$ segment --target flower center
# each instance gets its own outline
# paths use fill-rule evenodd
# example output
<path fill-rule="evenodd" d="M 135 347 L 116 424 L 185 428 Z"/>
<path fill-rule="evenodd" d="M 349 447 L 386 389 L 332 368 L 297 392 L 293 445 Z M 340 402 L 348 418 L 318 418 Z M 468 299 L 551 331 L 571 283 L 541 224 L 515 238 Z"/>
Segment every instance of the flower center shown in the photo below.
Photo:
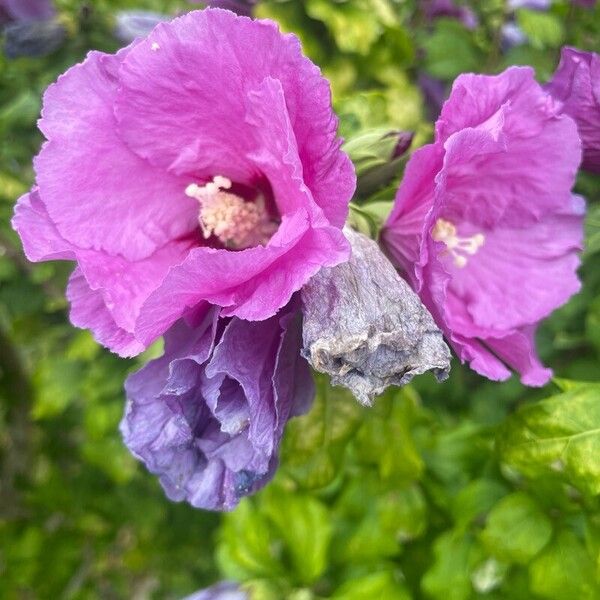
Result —
<path fill-rule="evenodd" d="M 202 186 L 192 183 L 185 190 L 186 195 L 197 200 L 200 204 L 198 220 L 205 239 L 209 238 L 213 235 L 227 247 L 235 249 L 243 249 L 259 245 L 266 245 L 278 226 L 271 218 L 265 206 L 264 198 L 260 196 L 254 201 L 247 201 L 243 198 L 229 191 L 233 183 L 227 178 L 217 174 L 212 181 Z"/>
<path fill-rule="evenodd" d="M 459 237 L 455 225 L 449 221 L 439 218 L 436 223 L 431 233 L 433 240 L 445 243 L 447 249 L 444 254 L 448 253 L 452 256 L 455 267 L 464 268 L 468 262 L 468 257 L 476 254 L 485 242 L 485 237 L 481 232 L 469 237 Z"/>

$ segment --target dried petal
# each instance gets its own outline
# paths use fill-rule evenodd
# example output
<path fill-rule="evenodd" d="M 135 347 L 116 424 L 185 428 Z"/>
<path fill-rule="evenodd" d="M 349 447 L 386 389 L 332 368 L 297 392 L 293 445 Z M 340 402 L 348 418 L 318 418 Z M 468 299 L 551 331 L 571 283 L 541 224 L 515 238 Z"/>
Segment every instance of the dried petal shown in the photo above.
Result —
<path fill-rule="evenodd" d="M 330 268 L 323 269 L 306 284 L 302 291 L 304 317 L 303 340 L 303 354 L 316 370 L 330 375 L 333 384 L 347 386 L 361 403 L 368 405 L 390 385 L 404 385 L 417 375 L 432 369 L 439 380 L 446 379 L 450 366 L 450 353 L 433 319 L 406 282 L 402 279 L 374 241 L 346 227 L 344 232 L 352 247 L 352 256 L 349 262 Z"/>

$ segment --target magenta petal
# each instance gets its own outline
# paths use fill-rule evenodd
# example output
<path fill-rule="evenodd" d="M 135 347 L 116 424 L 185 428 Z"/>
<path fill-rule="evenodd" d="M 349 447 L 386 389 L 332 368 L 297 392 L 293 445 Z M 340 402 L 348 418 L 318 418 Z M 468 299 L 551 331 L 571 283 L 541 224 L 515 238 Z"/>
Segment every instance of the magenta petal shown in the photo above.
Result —
<path fill-rule="evenodd" d="M 293 292 L 297 290 L 322 266 L 331 266 L 347 259 L 348 245 L 341 231 L 332 227 L 315 229 L 310 228 L 309 220 L 303 210 L 283 221 L 278 231 L 266 247 L 261 246 L 238 252 L 205 248 L 196 248 L 191 251 L 183 263 L 172 268 L 159 288 L 151 294 L 142 308 L 135 334 L 142 340 L 148 342 L 153 339 L 179 318 L 187 307 L 192 307 L 203 300 L 225 307 L 222 314 L 252 320 L 261 320 L 269 317 L 281 306 L 287 303 Z"/>
<path fill-rule="evenodd" d="M 61 236 L 48 214 L 46 208 L 39 195 L 38 188 L 35 189 L 19 198 L 16 205 L 12 225 L 21 238 L 25 254 L 30 261 L 35 262 L 50 260 L 71 260 L 75 258 L 74 247 Z"/>
<path fill-rule="evenodd" d="M 594 53 L 580 51 L 574 48 L 563 48 L 560 64 L 552 80 L 547 87 L 548 91 L 560 102 L 563 111 L 575 120 L 581 137 L 584 153 L 582 168 L 600 173 L 600 56 Z"/>
<path fill-rule="evenodd" d="M 552 370 L 544 367 L 541 363 L 536 353 L 534 334 L 536 330 L 532 327 L 527 327 L 521 331 L 517 331 L 502 338 L 488 340 L 488 344 L 492 351 L 508 365 L 521 375 L 521 382 L 525 385 L 536 387 L 540 387 L 548 383 L 552 376 Z"/>
<path fill-rule="evenodd" d="M 71 276 L 67 289 L 67 297 L 71 303 L 70 318 L 72 324 L 78 327 L 91 329 L 97 341 L 124 357 L 134 356 L 143 351 L 144 347 L 134 336 L 117 325 L 113 317 L 107 308 L 100 292 L 92 290 L 80 270 L 76 269 Z"/>
<path fill-rule="evenodd" d="M 406 167 L 401 185 L 397 192 L 393 208 L 382 231 L 382 240 L 386 248 L 393 258 L 395 264 L 405 272 L 415 287 L 418 283 L 412 278 L 415 273 L 414 267 L 419 264 L 424 264 L 427 259 L 421 254 L 425 249 L 422 242 L 433 206 L 435 193 L 435 179 L 443 164 L 444 151 L 441 145 L 429 144 L 414 152 Z"/>
<path fill-rule="evenodd" d="M 113 105 L 119 83 L 115 73 L 126 51 L 114 56 L 92 52 L 82 64 L 74 66 L 46 91 L 40 127 L 48 139 L 35 161 L 38 185 L 48 213 L 63 237 L 77 247 L 104 251 L 134 260 L 144 258 L 166 243 L 192 230 L 195 226 L 197 205 L 183 193 L 188 182 L 151 167 L 129 150 L 117 136 Z"/>
<path fill-rule="evenodd" d="M 454 270 L 450 286 L 455 294 L 463 299 L 470 317 L 476 327 L 505 330 L 536 322 L 545 317 L 579 291 L 581 285 L 576 273 L 580 263 L 578 252 L 581 248 L 582 213 L 577 211 L 569 214 L 551 214 L 541 221 L 531 225 L 498 227 L 486 234 L 486 241 L 480 252 L 479 260 L 472 260 L 465 268 Z M 559 286 L 548 282 L 560 282 Z"/>
<path fill-rule="evenodd" d="M 511 376 L 511 372 L 504 363 L 487 348 L 476 338 L 467 338 L 455 333 L 451 337 L 452 345 L 458 356 L 462 362 L 468 362 L 470 367 L 479 374 L 493 381 L 507 381 Z"/>

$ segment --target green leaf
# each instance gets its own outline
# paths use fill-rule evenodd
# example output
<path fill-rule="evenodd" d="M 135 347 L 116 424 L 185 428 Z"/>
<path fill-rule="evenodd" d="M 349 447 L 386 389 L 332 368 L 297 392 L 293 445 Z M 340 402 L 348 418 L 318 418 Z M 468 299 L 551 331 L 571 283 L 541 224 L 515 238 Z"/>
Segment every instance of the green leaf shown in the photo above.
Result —
<path fill-rule="evenodd" d="M 290 560 L 293 571 L 296 575 L 296 581 L 302 585 L 309 585 L 315 582 L 322 574 L 326 568 L 328 552 L 331 536 L 331 525 L 329 512 L 325 506 L 316 499 L 305 494 L 291 493 L 286 493 L 272 485 L 265 490 L 261 497 L 261 509 L 271 522 L 275 525 L 278 535 L 284 541 L 286 553 Z"/>
<path fill-rule="evenodd" d="M 325 487 L 335 480 L 344 459 L 347 442 L 354 434 L 366 412 L 358 403 L 349 391 L 343 388 L 332 388 L 326 376 L 316 376 L 317 396 L 313 406 L 307 415 L 293 419 L 287 425 L 281 452 L 283 467 L 286 473 L 303 489 L 316 489 Z"/>
<path fill-rule="evenodd" d="M 39 362 L 34 377 L 34 382 L 36 393 L 32 414 L 33 419 L 45 419 L 57 416 L 65 410 L 77 397 L 80 391 L 82 364 L 77 362 L 68 360 L 60 355 L 45 358 Z"/>
<path fill-rule="evenodd" d="M 583 384 L 569 391 L 537 403 L 525 405 L 507 420 L 498 437 L 498 447 L 503 461 L 527 476 L 534 478 L 550 475 L 561 476 L 580 490 L 595 495 L 600 493 L 600 404 L 600 384 Z"/>
<path fill-rule="evenodd" d="M 586 215 L 585 224 L 586 231 L 584 252 L 583 254 L 584 260 L 590 257 L 600 251 L 600 204 L 594 204 L 589 207 Z"/>
<path fill-rule="evenodd" d="M 372 10 L 367 1 L 363 0 L 341 3 L 328 0 L 306 0 L 306 11 L 312 18 L 322 21 L 329 29 L 337 45 L 344 52 L 355 53 L 366 55 L 383 31 L 383 24 L 377 11 Z"/>
<path fill-rule="evenodd" d="M 455 531 L 448 531 L 440 536 L 434 543 L 434 552 L 435 560 L 433 566 L 426 572 L 422 582 L 422 588 L 431 598 L 443 600 L 466 600 L 471 597 L 473 590 L 471 579 L 471 573 L 476 564 L 482 559 L 482 553 L 472 536 Z"/>
<path fill-rule="evenodd" d="M 531 44 L 535 48 L 557 48 L 563 43 L 565 34 L 563 25 L 560 19 L 555 15 L 549 12 L 539 11 L 524 9 L 519 9 L 516 14 L 517 18 L 517 22 L 520 27 L 527 36 Z"/>
<path fill-rule="evenodd" d="M 552 526 L 550 521 L 531 497 L 524 493 L 518 492 L 504 498 L 497 503 L 488 515 L 486 526 L 481 535 L 481 541 L 490 554 L 502 561 L 526 564 L 541 551 L 549 541 L 552 535 Z"/>
<path fill-rule="evenodd" d="M 238 506 L 235 511 L 224 516 L 217 551 L 217 559 L 221 569 L 225 576 L 240 582 L 248 580 L 281 576 L 283 571 L 280 561 L 280 549 L 273 546 L 270 528 L 267 518 L 256 509 L 251 500 L 245 499 Z"/>
<path fill-rule="evenodd" d="M 424 37 L 422 41 L 426 54 L 424 65 L 425 70 L 432 76 L 443 80 L 450 81 L 463 72 L 476 71 L 480 68 L 481 60 L 471 34 L 459 21 L 442 18 L 436 21 L 434 32 Z"/>
<path fill-rule="evenodd" d="M 396 556 L 401 552 L 401 543 L 414 539 L 422 535 L 426 527 L 426 504 L 422 493 L 416 485 L 400 489 L 385 490 L 376 478 L 366 475 L 349 483 L 335 508 L 336 513 L 343 519 L 343 526 L 338 527 L 338 535 L 333 546 L 334 558 L 337 564 L 362 564 Z M 366 497 L 372 498 L 365 505 Z"/>
<path fill-rule="evenodd" d="M 331 32 L 340 50 L 347 52 L 355 52 L 359 54 L 367 54 L 372 45 L 378 38 L 382 30 L 380 24 L 372 11 L 365 11 L 356 3 L 333 3 L 328 0 L 307 0 L 306 7 L 308 14 L 313 18 L 324 22 Z"/>
<path fill-rule="evenodd" d="M 462 528 L 466 528 L 474 521 L 487 514 L 491 509 L 507 492 L 506 487 L 498 481 L 491 479 L 479 479 L 470 483 L 459 492 L 454 499 L 452 505 L 452 511 L 455 521 L 456 527 Z"/>
<path fill-rule="evenodd" d="M 340 600 L 359 600 L 374 599 L 378 598 L 382 600 L 410 600 L 411 597 L 404 585 L 399 582 L 391 571 L 382 571 L 348 581 L 337 590 L 330 598 Z"/>
<path fill-rule="evenodd" d="M 600 597 L 600 589 L 595 578 L 593 562 L 580 541 L 571 531 L 565 530 L 560 532 L 543 553 L 532 562 L 529 568 L 530 586 L 531 592 L 540 597 L 555 600 L 592 600 Z"/>
<path fill-rule="evenodd" d="M 364 423 L 356 435 L 355 442 L 360 460 L 377 466 L 382 480 L 392 480 L 397 484 L 401 482 L 412 482 L 420 477 L 424 468 L 424 463 L 416 447 L 411 431 L 412 426 L 419 417 L 419 397 L 409 385 L 399 390 L 393 389 L 378 399 L 369 418 Z"/>

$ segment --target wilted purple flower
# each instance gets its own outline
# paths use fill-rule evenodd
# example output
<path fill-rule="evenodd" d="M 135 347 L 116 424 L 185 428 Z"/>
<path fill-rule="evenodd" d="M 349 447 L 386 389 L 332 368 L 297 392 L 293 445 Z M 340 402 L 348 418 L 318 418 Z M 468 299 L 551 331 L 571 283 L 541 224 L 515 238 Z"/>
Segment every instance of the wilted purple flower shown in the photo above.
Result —
<path fill-rule="evenodd" d="M 0 24 L 13 21 L 17 22 L 28 21 L 39 21 L 51 19 L 55 14 L 55 12 L 52 0 L 0 0 Z"/>
<path fill-rule="evenodd" d="M 37 187 L 19 200 L 13 222 L 30 260 L 73 259 L 79 264 L 68 286 L 72 323 L 92 330 L 98 340 L 123 356 L 135 355 L 164 332 L 190 308 L 205 301 L 224 307 L 223 315 L 255 320 L 271 317 L 318 269 L 347 260 L 350 250 L 342 232 L 355 182 L 352 164 L 340 149 L 329 86 L 317 67 L 302 55 L 297 37 L 282 34 L 271 21 L 254 21 L 223 10 L 205 9 L 157 26 L 148 38 L 113 55 L 91 52 L 83 63 L 68 70 L 45 94 L 40 127 L 48 140 L 35 160 Z"/>
<path fill-rule="evenodd" d="M 478 25 L 478 20 L 476 15 L 471 8 L 464 6 L 456 5 L 454 0 L 426 0 L 425 7 L 425 13 L 428 19 L 432 20 L 437 18 L 444 17 L 453 18 L 458 20 L 468 29 L 475 29 Z"/>
<path fill-rule="evenodd" d="M 583 168 L 593 172 L 600 173 L 600 56 L 594 53 L 581 51 L 574 48 L 563 48 L 560 64 L 552 80 L 546 88 L 562 106 L 562 110 L 576 121 L 583 146 Z"/>
<path fill-rule="evenodd" d="M 460 75 L 436 125 L 435 142 L 417 151 L 408 165 L 393 211 L 383 231 L 383 242 L 396 263 L 402 268 L 463 362 L 467 360 L 475 371 L 497 381 L 510 377 L 509 367 L 520 373 L 522 382 L 530 386 L 546 384 L 552 372 L 542 366 L 536 354 L 534 336 L 538 323 L 579 290 L 577 251 L 582 244 L 583 200 L 570 193 L 582 153 L 575 123 L 568 117 L 557 114 L 558 106 L 535 81 L 532 69 L 512 67 L 498 76 Z"/>
<path fill-rule="evenodd" d="M 116 38 L 122 42 L 128 44 L 137 39 L 146 37 L 159 23 L 168 21 L 172 18 L 168 15 L 149 11 L 121 11 L 116 14 L 116 21 L 114 33 Z"/>
<path fill-rule="evenodd" d="M 253 9 L 259 2 L 259 0 L 188 0 L 193 3 L 201 3 L 214 8 L 220 8 L 229 10 L 241 16 L 252 16 Z"/>
<path fill-rule="evenodd" d="M 290 417 L 307 412 L 314 395 L 314 388 L 308 364 L 301 356 L 301 327 L 297 301 L 293 301 L 275 317 L 259 322 L 219 318 L 218 307 L 211 307 L 196 319 L 196 327 L 180 320 L 165 334 L 165 354 L 129 377 L 126 383 L 127 405 L 121 428 L 126 445 L 158 477 L 168 497 L 175 501 L 186 500 L 195 507 L 214 510 L 229 510 L 236 506 L 241 498 L 256 491 L 272 477 L 277 464 L 277 453 L 284 427 Z"/>
<path fill-rule="evenodd" d="M 330 375 L 333 384 L 346 386 L 362 404 L 369 405 L 391 385 L 401 386 L 410 382 L 415 376 L 431 370 L 440 381 L 447 379 L 450 368 L 450 352 L 432 318 L 417 296 L 400 276 L 374 240 L 347 227 L 345 233 L 352 247 L 352 255 L 349 261 L 336 267 L 323 269 L 308 282 L 302 290 L 304 355 L 316 370 Z"/>
<path fill-rule="evenodd" d="M 248 596 L 247 593 L 240 589 L 239 585 L 233 582 L 221 582 L 217 584 L 188 596 L 184 600 L 248 600 Z"/>

